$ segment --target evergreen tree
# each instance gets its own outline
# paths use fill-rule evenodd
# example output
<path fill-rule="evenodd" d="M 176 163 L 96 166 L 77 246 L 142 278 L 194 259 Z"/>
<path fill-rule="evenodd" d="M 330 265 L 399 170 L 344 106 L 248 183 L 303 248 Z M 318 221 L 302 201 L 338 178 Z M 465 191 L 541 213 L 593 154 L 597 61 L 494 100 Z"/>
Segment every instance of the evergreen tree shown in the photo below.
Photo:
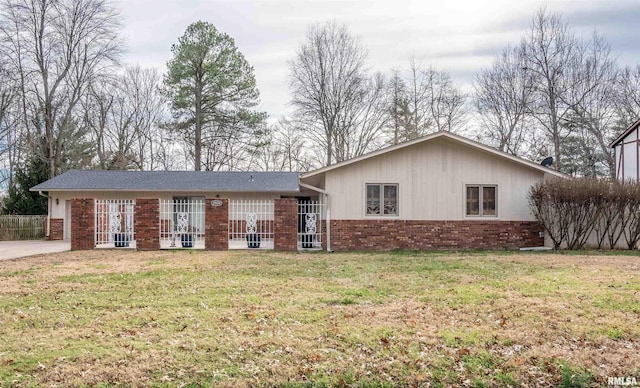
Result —
<path fill-rule="evenodd" d="M 233 159 L 238 157 L 238 144 L 247 144 L 246 134 L 253 132 L 266 117 L 266 113 L 253 110 L 259 104 L 259 95 L 253 69 L 236 46 L 234 40 L 228 35 L 218 31 L 211 23 L 199 21 L 188 26 L 186 32 L 172 48 L 173 58 L 167 63 L 168 70 L 164 80 L 165 90 L 170 99 L 171 107 L 176 123 L 170 127 L 182 133 L 186 142 L 192 147 L 195 171 L 212 170 L 234 165 Z"/>
<path fill-rule="evenodd" d="M 8 197 L 4 200 L 3 214 L 33 215 L 46 215 L 48 210 L 47 207 L 47 200 L 37 192 L 33 192 L 29 191 L 30 188 L 47 180 L 49 172 L 47 162 L 34 155 L 25 165 L 17 168 L 11 185 L 8 190 Z"/>

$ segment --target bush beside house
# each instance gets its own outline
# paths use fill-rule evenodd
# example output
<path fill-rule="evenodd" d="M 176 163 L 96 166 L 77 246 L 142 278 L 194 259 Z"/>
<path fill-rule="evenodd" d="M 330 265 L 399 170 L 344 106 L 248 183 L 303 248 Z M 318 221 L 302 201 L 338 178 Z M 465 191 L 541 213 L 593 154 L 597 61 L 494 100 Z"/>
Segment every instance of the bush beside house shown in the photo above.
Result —
<path fill-rule="evenodd" d="M 536 183 L 531 187 L 528 197 L 531 213 L 542 223 L 547 234 L 552 241 L 555 249 L 565 246 L 569 249 L 582 249 L 589 241 L 594 241 L 593 245 L 599 249 L 606 248 L 614 249 L 622 240 L 629 249 L 636 249 L 640 238 L 640 183 L 633 181 L 620 183 L 594 179 L 578 178 L 576 179 L 550 179 Z"/>

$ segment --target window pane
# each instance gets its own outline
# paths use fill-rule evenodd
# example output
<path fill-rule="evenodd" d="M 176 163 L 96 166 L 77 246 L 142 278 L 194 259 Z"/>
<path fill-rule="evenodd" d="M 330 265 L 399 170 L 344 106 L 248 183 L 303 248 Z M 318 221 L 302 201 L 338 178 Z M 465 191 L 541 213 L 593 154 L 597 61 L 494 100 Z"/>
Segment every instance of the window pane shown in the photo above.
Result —
<path fill-rule="evenodd" d="M 468 186 L 466 196 L 466 215 L 479 215 L 479 187 L 475 186 Z"/>
<path fill-rule="evenodd" d="M 384 185 L 384 215 L 398 215 L 398 210 L 397 185 Z"/>
<path fill-rule="evenodd" d="M 380 185 L 367 185 L 366 188 L 367 194 L 366 215 L 373 215 L 380 214 Z"/>
<path fill-rule="evenodd" d="M 496 198 L 495 194 L 496 188 L 494 187 L 483 187 L 483 208 L 482 215 L 492 216 L 496 215 Z"/>

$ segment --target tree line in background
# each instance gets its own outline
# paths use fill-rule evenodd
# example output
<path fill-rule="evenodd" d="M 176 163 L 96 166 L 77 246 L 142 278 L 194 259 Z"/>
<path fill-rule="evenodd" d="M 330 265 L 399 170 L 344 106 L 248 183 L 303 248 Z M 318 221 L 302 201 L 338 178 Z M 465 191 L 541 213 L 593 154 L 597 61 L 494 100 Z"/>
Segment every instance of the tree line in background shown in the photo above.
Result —
<path fill-rule="evenodd" d="M 638 116 L 640 109 L 640 67 L 620 68 L 605 38 L 596 32 L 587 39 L 578 36 L 560 16 L 540 9 L 520 42 L 506 48 L 494 58 L 492 65 L 475 73 L 472 92 L 464 93 L 447 72 L 410 56 L 406 66 L 385 73 L 371 71 L 365 46 L 342 25 L 332 22 L 312 25 L 288 65 L 292 116 L 267 120 L 266 113 L 258 111 L 259 95 L 254 72 L 232 38 L 205 21 L 194 22 L 170 49 L 173 55 L 163 76 L 158 69 L 123 64 L 120 15 L 109 0 L 0 0 L 0 139 L 1 181 L 11 197 L 30 195 L 36 205 L 15 205 L 17 200 L 7 200 L 6 212 L 36 213 L 42 199 L 28 192 L 29 186 L 73 168 L 157 170 L 278 170 L 301 171 L 346 160 L 374 150 L 442 130 L 460 133 L 506 152 L 533 160 L 554 155 L 556 168 L 569 174 L 593 177 L 611 177 L 614 164 L 608 143 Z"/>

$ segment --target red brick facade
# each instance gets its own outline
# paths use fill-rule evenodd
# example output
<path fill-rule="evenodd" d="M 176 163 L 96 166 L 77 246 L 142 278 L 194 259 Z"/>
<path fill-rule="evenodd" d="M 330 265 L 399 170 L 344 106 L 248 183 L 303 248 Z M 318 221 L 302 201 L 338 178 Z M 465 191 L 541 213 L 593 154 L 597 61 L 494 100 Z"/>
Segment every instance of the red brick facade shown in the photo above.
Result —
<path fill-rule="evenodd" d="M 134 222 L 136 246 L 137 250 L 160 250 L 160 245 L 159 236 L 160 232 L 159 225 L 159 199 L 155 198 L 136 198 Z"/>
<path fill-rule="evenodd" d="M 53 218 L 49 220 L 49 231 L 47 239 L 50 240 L 63 240 L 64 236 L 64 219 Z"/>
<path fill-rule="evenodd" d="M 298 209 L 297 200 L 293 198 L 288 198 L 286 199 L 278 199 L 274 200 L 274 249 L 282 251 L 293 251 L 297 250 L 297 234 L 298 222 L 297 215 Z"/>
<path fill-rule="evenodd" d="M 544 246 L 544 238 L 539 236 L 543 230 L 542 225 L 534 221 L 492 221 L 488 220 L 468 221 L 450 221 L 372 220 L 331 220 L 331 249 L 338 251 L 361 250 L 389 250 L 396 249 L 417 250 L 440 249 L 516 249 L 528 246 Z M 297 199 L 275 199 L 273 224 L 274 238 L 274 249 L 282 251 L 297 251 L 298 213 Z M 159 233 L 159 199 L 137 198 L 135 209 L 135 234 L 136 246 L 138 250 L 160 250 Z M 93 249 L 95 236 L 95 200 L 83 198 L 71 200 L 71 250 Z M 205 246 L 207 250 L 227 250 L 229 234 L 229 203 L 227 199 L 207 199 L 205 203 Z M 62 219 L 51 219 L 51 229 L 49 239 L 63 239 L 64 223 Z M 326 248 L 326 234 L 323 233 L 323 248 Z M 213 201 L 219 201 L 221 206 L 213 206 Z"/>
<path fill-rule="evenodd" d="M 539 235 L 543 230 L 542 225 L 537 222 L 515 221 L 415 221 L 393 220 L 331 220 L 331 249 L 336 251 L 359 250 L 389 250 L 396 249 L 417 250 L 440 249 L 516 249 L 528 246 L 544 246 L 544 238 Z"/>
<path fill-rule="evenodd" d="M 95 200 L 92 198 L 84 198 L 80 199 L 71 199 L 71 250 L 85 250 L 94 249 L 95 245 Z"/>
<path fill-rule="evenodd" d="M 228 248 L 229 229 L 228 212 L 228 199 L 212 199 L 205 199 L 205 250 L 227 250 Z M 221 206 L 214 206 L 214 203 L 218 204 Z"/>

